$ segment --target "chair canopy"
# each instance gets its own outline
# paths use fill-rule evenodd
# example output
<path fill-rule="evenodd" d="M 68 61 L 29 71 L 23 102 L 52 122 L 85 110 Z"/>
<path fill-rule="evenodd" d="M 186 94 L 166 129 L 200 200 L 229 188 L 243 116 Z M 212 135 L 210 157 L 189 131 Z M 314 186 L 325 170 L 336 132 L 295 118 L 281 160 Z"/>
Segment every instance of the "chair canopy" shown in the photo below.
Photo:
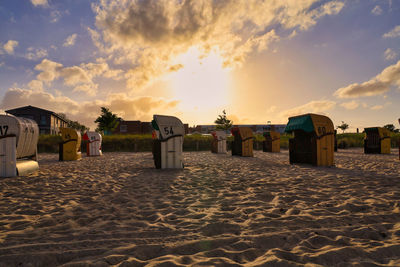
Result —
<path fill-rule="evenodd" d="M 173 116 L 155 115 L 153 115 L 153 119 L 151 123 L 152 127 L 156 130 L 159 131 L 159 138 L 160 140 L 164 140 L 168 139 L 172 137 L 180 136 L 184 136 L 185 133 L 184 126 L 180 119 L 177 118 Z"/>
<path fill-rule="evenodd" d="M 296 130 L 302 130 L 309 133 L 314 132 L 319 137 L 325 135 L 334 133 L 334 127 L 331 119 L 326 116 L 317 114 L 312 114 L 307 114 L 291 117 L 290 116 L 289 121 L 285 129 L 285 132 L 292 132 Z"/>

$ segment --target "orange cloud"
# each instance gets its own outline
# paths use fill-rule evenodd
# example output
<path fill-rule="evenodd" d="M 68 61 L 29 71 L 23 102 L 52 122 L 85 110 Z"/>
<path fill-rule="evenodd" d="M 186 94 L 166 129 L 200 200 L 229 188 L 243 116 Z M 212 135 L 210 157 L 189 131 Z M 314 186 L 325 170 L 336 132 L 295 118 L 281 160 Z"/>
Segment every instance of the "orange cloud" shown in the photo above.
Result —
<path fill-rule="evenodd" d="M 281 113 L 282 118 L 286 118 L 307 113 L 314 113 L 325 114 L 323 113 L 332 109 L 337 105 L 334 101 L 326 100 L 319 100 L 317 101 L 312 101 L 303 105 L 287 110 Z"/>
<path fill-rule="evenodd" d="M 166 1 L 168 0 L 122 1 L 111 0 L 93 4 L 93 9 L 96 14 L 96 22 L 97 30 L 88 29 L 94 43 L 102 52 L 107 54 L 117 63 L 128 63 L 134 66 L 126 74 L 128 89 L 138 90 L 162 75 L 171 71 L 171 62 L 181 54 L 185 53 L 194 45 L 206 55 L 215 49 L 224 60 L 224 67 L 240 66 L 251 52 L 255 51 L 259 52 L 267 49 L 270 43 L 280 40 L 274 29 L 267 31 L 268 27 L 280 24 L 287 28 L 306 30 L 313 26 L 317 20 L 326 15 L 334 15 L 340 12 L 344 5 L 342 1 L 331 1 L 318 5 L 317 0 L 297 1 L 230 0 L 221 1 L 201 0 Z"/>
<path fill-rule="evenodd" d="M 333 94 L 340 98 L 353 98 L 365 96 L 370 96 L 379 95 L 389 91 L 391 86 L 395 86 L 400 87 L 400 59 L 397 63 L 386 68 L 379 74 L 373 78 L 368 81 L 361 83 L 354 83 L 339 89 Z"/>
<path fill-rule="evenodd" d="M 93 79 L 96 77 L 101 76 L 108 78 L 111 78 L 116 80 L 121 78 L 122 70 L 114 69 L 110 69 L 107 63 L 100 59 L 98 63 L 83 63 L 79 66 L 64 67 L 62 64 L 46 59 L 43 59 L 41 63 L 35 66 L 35 70 L 42 71 L 37 75 L 37 79 L 46 83 L 49 84 L 53 81 L 59 78 L 63 78 L 64 82 L 64 85 L 71 86 L 76 86 L 72 91 L 79 92 L 84 92 L 90 95 L 95 95 L 97 91 L 98 85 L 94 83 Z"/>

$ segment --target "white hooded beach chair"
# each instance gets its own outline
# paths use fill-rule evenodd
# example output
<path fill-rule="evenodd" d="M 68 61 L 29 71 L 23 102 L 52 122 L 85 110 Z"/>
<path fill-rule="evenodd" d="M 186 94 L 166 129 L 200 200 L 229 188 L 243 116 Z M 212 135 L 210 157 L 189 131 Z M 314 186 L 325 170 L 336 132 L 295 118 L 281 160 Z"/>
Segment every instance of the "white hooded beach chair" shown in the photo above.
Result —
<path fill-rule="evenodd" d="M 183 168 L 182 156 L 183 144 L 183 138 L 185 133 L 183 124 L 178 118 L 171 116 L 157 115 L 153 116 L 152 126 L 154 130 L 153 139 L 153 156 L 156 168 L 162 168 L 160 169 L 171 168 Z"/>
<path fill-rule="evenodd" d="M 227 139 L 225 131 L 215 131 L 211 133 L 213 137 L 212 145 L 211 150 L 214 153 L 227 153 L 226 143 L 226 139 Z"/>
<path fill-rule="evenodd" d="M 0 177 L 10 177 L 27 175 L 39 169 L 39 166 L 37 160 L 37 146 L 39 134 L 39 129 L 37 123 L 30 119 L 20 117 L 16 117 L 12 115 L 6 115 L 0 114 Z"/>

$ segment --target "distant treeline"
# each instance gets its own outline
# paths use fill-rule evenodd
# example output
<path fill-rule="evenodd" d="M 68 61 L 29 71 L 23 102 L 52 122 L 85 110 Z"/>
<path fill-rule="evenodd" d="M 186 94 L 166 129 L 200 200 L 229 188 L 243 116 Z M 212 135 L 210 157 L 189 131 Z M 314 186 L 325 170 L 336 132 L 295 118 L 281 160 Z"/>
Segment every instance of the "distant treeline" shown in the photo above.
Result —
<path fill-rule="evenodd" d="M 102 152 L 148 152 L 152 150 L 152 136 L 150 135 L 119 135 L 103 136 L 102 148 Z M 210 150 L 212 137 L 207 135 L 193 134 L 184 136 L 183 151 L 205 151 Z M 56 135 L 42 135 L 39 137 L 38 148 L 39 153 L 58 153 L 58 143 L 61 142 L 61 137 Z M 348 133 L 337 135 L 338 144 L 338 148 L 363 147 L 364 134 Z M 254 150 L 262 150 L 262 142 L 265 138 L 261 135 L 255 135 L 254 146 Z M 281 135 L 281 148 L 288 149 L 289 145 L 289 139 L 292 135 Z M 394 134 L 391 138 L 391 143 L 392 147 L 398 147 L 400 138 L 400 134 Z M 227 140 L 228 151 L 230 149 L 233 138 L 231 135 Z M 82 152 L 86 152 L 86 141 L 82 141 L 81 150 Z"/>

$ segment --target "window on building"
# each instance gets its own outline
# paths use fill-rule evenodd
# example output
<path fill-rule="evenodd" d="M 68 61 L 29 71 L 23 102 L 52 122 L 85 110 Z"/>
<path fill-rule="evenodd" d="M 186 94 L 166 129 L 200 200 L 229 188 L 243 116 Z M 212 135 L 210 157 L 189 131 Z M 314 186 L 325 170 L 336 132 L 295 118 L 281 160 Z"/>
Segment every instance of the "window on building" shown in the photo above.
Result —
<path fill-rule="evenodd" d="M 47 124 L 47 120 L 46 115 L 40 115 L 40 124 L 43 125 Z"/>
<path fill-rule="evenodd" d="M 126 133 L 127 131 L 127 125 L 120 125 L 120 132 L 122 133 Z"/>

